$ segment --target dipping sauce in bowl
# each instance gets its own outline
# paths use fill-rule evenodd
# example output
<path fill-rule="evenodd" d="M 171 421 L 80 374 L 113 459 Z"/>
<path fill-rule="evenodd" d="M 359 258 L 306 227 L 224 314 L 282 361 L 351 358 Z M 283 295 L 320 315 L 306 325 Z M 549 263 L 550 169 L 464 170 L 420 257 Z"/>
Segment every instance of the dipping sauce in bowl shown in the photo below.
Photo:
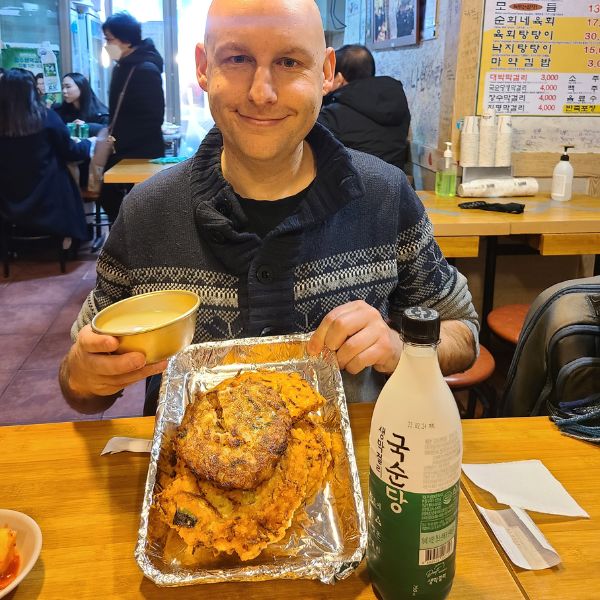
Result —
<path fill-rule="evenodd" d="M 144 353 L 148 363 L 154 363 L 172 356 L 191 343 L 193 338 L 198 307 L 200 300 L 196 293 L 185 290 L 166 290 L 134 296 L 111 305 L 96 315 L 92 322 L 92 329 L 97 333 L 118 337 L 120 343 L 116 352 L 120 354 L 135 351 Z"/>

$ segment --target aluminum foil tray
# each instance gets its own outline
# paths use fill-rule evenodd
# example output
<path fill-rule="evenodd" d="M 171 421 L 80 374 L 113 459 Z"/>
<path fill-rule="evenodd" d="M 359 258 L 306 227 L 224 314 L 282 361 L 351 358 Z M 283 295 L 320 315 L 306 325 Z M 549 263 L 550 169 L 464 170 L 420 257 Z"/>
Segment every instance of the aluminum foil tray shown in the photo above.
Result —
<path fill-rule="evenodd" d="M 347 407 L 340 373 L 333 353 L 327 350 L 317 356 L 309 356 L 305 348 L 309 335 L 298 335 L 256 338 L 192 345 L 171 359 L 163 377 L 137 544 L 135 556 L 144 574 L 161 587 L 230 581 L 254 581 L 281 578 L 317 579 L 327 584 L 345 578 L 358 566 L 364 556 L 367 538 L 364 508 L 354 453 Z M 159 466 L 165 459 L 175 429 L 181 421 L 188 402 L 198 390 L 204 391 L 241 372 L 258 368 L 287 372 L 299 372 L 327 401 L 321 411 L 324 425 L 340 443 L 332 449 L 335 459 L 324 486 L 310 506 L 296 512 L 293 523 L 282 541 L 267 546 L 256 559 L 243 562 L 235 555 L 221 555 L 191 566 L 174 556 L 164 560 L 165 539 L 155 535 L 157 518 L 152 507 L 153 494 L 160 489 L 157 477 Z"/>

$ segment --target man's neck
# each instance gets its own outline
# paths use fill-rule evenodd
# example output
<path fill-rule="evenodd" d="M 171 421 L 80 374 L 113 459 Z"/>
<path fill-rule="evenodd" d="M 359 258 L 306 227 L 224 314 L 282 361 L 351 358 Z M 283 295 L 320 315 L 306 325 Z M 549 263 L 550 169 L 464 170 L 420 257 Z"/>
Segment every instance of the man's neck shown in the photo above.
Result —
<path fill-rule="evenodd" d="M 281 161 L 271 161 L 267 163 L 260 161 L 239 160 L 224 149 L 221 156 L 221 165 L 224 178 L 230 183 L 236 193 L 243 197 L 258 200 L 276 200 L 292 196 L 300 192 L 310 185 L 316 175 L 316 169 L 313 152 L 308 143 L 304 141 L 293 155 Z"/>

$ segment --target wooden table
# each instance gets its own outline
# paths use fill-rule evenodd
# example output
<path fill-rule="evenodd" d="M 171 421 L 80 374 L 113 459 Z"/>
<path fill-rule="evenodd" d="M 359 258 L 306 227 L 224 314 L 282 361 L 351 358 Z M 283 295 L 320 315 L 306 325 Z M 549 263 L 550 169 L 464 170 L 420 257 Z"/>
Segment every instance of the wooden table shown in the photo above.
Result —
<path fill-rule="evenodd" d="M 573 255 L 596 254 L 594 274 L 600 274 L 600 198 L 577 194 L 568 202 L 552 201 L 548 195 L 540 194 L 530 197 L 510 197 L 486 200 L 502 202 L 517 202 L 525 204 L 525 211 L 519 215 L 478 210 L 459 209 L 458 204 L 471 199 L 465 198 L 443 198 L 430 191 L 418 191 L 419 195 L 431 219 L 436 239 L 443 251 L 445 239 L 452 245 L 457 236 L 462 236 L 464 246 L 473 248 L 480 245 L 481 238 L 485 238 L 486 256 L 483 297 L 482 326 L 493 305 L 496 262 L 497 255 L 517 252 L 524 253 L 523 249 L 543 255 Z M 498 245 L 498 237 L 511 236 L 519 241 L 520 245 Z M 461 253 L 447 254 L 448 258 L 461 257 Z"/>
<path fill-rule="evenodd" d="M 174 166 L 173 163 L 165 164 L 150 163 L 150 159 L 123 159 L 104 173 L 104 182 L 111 184 L 136 184 L 142 182 L 161 171 Z"/>
<path fill-rule="evenodd" d="M 589 515 L 590 519 L 573 518 L 534 513 L 528 513 L 563 560 L 561 564 L 549 569 L 534 571 L 524 570 L 507 561 L 507 566 L 528 597 L 534 600 L 590 600 L 600 597 L 600 482 L 600 447 L 562 435 L 547 417 L 469 420 L 463 421 L 464 443 L 463 463 L 499 462 L 539 458 L 550 471 Z M 463 475 L 463 488 L 469 499 L 486 508 L 506 508 L 495 502 L 493 496 L 477 487 Z M 503 558 L 506 553 L 499 549 Z"/>
<path fill-rule="evenodd" d="M 33 517 L 40 525 L 44 538 L 41 556 L 33 570 L 12 595 L 10 600 L 119 599 L 141 598 L 158 600 L 200 598 L 259 600 L 326 600 L 375 600 L 364 562 L 350 577 L 332 586 L 313 581 L 282 581 L 245 584 L 230 583 L 180 588 L 159 588 L 143 577 L 133 557 L 149 455 L 128 453 L 100 456 L 100 451 L 112 436 L 152 437 L 154 419 L 150 417 L 104 421 L 6 427 L 0 429 L 0 507 L 22 511 Z M 523 595 L 488 536 L 472 506 L 461 492 L 457 557 L 457 573 L 450 597 L 459 600 L 523 599 Z M 368 464 L 368 432 L 372 410 L 372 404 L 350 406 L 357 459 L 363 491 L 366 491 Z"/>

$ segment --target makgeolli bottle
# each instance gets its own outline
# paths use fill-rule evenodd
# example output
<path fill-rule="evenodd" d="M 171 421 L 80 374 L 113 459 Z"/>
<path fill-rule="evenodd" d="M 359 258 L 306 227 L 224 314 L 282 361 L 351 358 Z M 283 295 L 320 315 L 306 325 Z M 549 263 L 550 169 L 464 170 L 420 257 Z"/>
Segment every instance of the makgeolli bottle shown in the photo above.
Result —
<path fill-rule="evenodd" d="M 379 395 L 372 418 L 370 433 L 370 466 L 367 558 L 371 581 L 377 595 L 383 600 L 425 599 L 438 600 L 446 597 L 451 588 L 455 571 L 459 487 L 462 453 L 462 428 L 456 402 L 441 373 L 437 355 L 440 330 L 439 315 L 435 310 L 417 307 L 404 310 L 402 317 L 401 333 L 404 345 L 399 363 Z"/>

